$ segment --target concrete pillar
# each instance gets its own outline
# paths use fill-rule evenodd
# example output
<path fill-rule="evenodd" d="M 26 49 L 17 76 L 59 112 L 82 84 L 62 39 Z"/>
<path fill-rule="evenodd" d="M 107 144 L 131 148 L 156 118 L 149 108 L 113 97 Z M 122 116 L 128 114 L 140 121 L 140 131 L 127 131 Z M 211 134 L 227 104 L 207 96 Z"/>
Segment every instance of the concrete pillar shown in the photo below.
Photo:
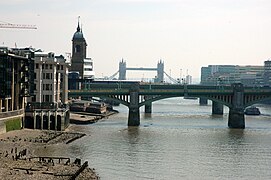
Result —
<path fill-rule="evenodd" d="M 44 121 L 43 117 L 43 113 L 42 112 L 41 121 L 41 130 L 43 130 L 43 121 Z"/>
<path fill-rule="evenodd" d="M 230 128 L 236 128 L 243 129 L 245 128 L 245 124 L 244 111 L 243 109 L 238 109 L 240 110 L 231 108 L 229 109 L 228 126 Z"/>
<path fill-rule="evenodd" d="M 137 85 L 138 86 L 133 85 L 135 86 L 131 88 L 130 93 L 130 98 L 129 111 L 128 122 L 128 126 L 139 126 L 140 124 L 140 119 L 139 102 L 139 95 L 138 90 L 139 86 Z"/>
<path fill-rule="evenodd" d="M 33 129 L 36 129 L 36 111 L 34 111 L 34 119 L 33 117 L 34 121 Z"/>
<path fill-rule="evenodd" d="M 57 130 L 57 121 L 58 123 L 57 118 L 57 111 L 55 111 L 55 118 L 56 116 L 55 121 L 55 130 Z M 62 114 L 61 117 L 61 123 L 63 119 L 63 118 Z"/>
<path fill-rule="evenodd" d="M 9 106 L 8 99 L 5 99 L 5 112 L 8 112 Z"/>
<path fill-rule="evenodd" d="M 11 80 L 12 78 L 11 87 L 11 111 L 15 110 L 14 109 L 15 97 L 15 88 L 14 90 L 15 85 L 14 87 L 15 81 L 15 64 L 13 59 L 12 64 L 12 75 Z"/>
<path fill-rule="evenodd" d="M 48 118 L 48 123 L 47 121 L 48 125 L 48 130 L 50 130 L 50 123 L 51 115 L 49 115 Z"/>
<path fill-rule="evenodd" d="M 221 115 L 223 115 L 223 104 L 213 101 L 212 102 L 212 114 Z"/>
<path fill-rule="evenodd" d="M 152 102 L 149 102 L 145 104 L 145 113 L 152 113 Z M 149 96 L 144 96 L 144 100 L 146 101 L 152 98 Z"/>
<path fill-rule="evenodd" d="M 231 128 L 237 128 L 244 129 L 245 127 L 244 108 L 244 88 L 242 84 L 240 83 L 236 83 L 232 85 L 233 89 L 233 95 L 232 102 L 232 106 L 230 107 L 228 121 L 228 127 Z"/>
<path fill-rule="evenodd" d="M 200 99 L 199 97 L 199 101 L 200 105 L 208 105 L 208 99 L 206 98 L 201 97 Z"/>
<path fill-rule="evenodd" d="M 145 113 L 152 113 L 152 102 L 145 104 Z"/>

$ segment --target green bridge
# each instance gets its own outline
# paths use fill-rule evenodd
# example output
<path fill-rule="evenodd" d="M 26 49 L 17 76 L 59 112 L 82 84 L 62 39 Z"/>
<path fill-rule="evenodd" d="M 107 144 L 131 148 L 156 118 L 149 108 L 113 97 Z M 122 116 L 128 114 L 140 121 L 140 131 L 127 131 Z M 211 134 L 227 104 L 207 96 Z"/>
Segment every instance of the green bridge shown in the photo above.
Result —
<path fill-rule="evenodd" d="M 228 127 L 233 128 L 245 128 L 245 119 L 244 112 L 245 108 L 249 106 L 267 99 L 271 99 L 271 87 L 245 87 L 239 83 L 228 86 L 215 86 L 193 85 L 167 84 L 158 84 L 135 82 L 112 81 L 98 82 L 85 82 L 83 90 L 69 90 L 69 97 L 99 97 L 113 100 L 122 104 L 129 108 L 128 126 L 140 126 L 140 113 L 139 109 L 141 106 L 145 106 L 145 113 L 151 113 L 152 109 L 152 102 L 167 98 L 178 97 L 196 97 L 208 99 L 212 101 L 212 114 L 223 114 L 223 104 L 229 108 Z"/>

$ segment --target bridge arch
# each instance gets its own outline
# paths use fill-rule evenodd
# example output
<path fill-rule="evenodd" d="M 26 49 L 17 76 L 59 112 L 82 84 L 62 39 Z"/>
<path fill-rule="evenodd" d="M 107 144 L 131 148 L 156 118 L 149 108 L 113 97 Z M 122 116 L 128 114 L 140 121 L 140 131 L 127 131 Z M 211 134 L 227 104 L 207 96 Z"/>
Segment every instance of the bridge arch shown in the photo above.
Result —
<path fill-rule="evenodd" d="M 116 95 L 112 95 L 108 96 L 102 96 L 100 97 L 104 98 L 114 101 L 118 103 L 120 103 L 128 107 L 129 107 L 129 102 L 125 101 L 126 100 L 121 99 Z"/>
<path fill-rule="evenodd" d="M 265 96 L 267 97 L 257 98 L 256 99 L 249 101 L 247 101 L 244 106 L 245 106 L 245 108 L 252 105 L 263 102 L 263 101 L 267 100 L 271 100 L 271 96 Z"/>

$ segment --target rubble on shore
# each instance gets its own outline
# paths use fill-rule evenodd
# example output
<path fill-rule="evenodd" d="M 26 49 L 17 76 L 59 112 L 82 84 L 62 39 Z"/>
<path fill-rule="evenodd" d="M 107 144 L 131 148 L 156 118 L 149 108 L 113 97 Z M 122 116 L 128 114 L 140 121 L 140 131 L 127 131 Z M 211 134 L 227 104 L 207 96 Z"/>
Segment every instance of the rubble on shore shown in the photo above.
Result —
<path fill-rule="evenodd" d="M 25 129 L 21 130 L 11 131 L 0 135 L 0 177 L 4 179 L 50 179 L 74 179 L 76 176 L 76 179 L 99 179 L 98 175 L 95 173 L 94 169 L 88 168 L 88 162 L 81 163 L 81 159 L 76 158 L 75 161 L 68 157 L 37 156 L 35 153 L 35 148 L 40 147 L 47 148 L 45 147 L 49 145 L 62 144 L 68 144 L 73 141 L 84 136 L 86 134 L 71 132 L 60 132 L 54 131 L 34 130 Z"/>

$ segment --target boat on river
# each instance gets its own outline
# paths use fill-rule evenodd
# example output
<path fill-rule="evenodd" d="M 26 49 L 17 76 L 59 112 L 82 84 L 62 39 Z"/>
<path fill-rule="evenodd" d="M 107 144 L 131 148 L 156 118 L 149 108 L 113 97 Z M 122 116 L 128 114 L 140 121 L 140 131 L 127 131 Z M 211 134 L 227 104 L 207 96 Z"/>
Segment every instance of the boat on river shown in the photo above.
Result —
<path fill-rule="evenodd" d="M 247 115 L 260 115 L 261 114 L 259 108 L 258 108 L 254 106 L 249 106 L 251 107 L 246 108 L 244 113 Z"/>

